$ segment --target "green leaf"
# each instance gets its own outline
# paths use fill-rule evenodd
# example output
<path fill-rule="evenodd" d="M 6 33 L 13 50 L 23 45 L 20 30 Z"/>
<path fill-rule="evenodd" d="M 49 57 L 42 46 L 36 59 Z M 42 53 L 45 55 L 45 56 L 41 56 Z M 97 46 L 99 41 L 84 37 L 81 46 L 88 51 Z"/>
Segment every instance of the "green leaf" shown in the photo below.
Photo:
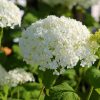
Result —
<path fill-rule="evenodd" d="M 3 64 L 1 65 L 5 64 L 7 58 L 5 54 L 3 53 L 5 52 L 0 51 L 0 64 Z"/>
<path fill-rule="evenodd" d="M 38 97 L 40 93 L 42 86 L 41 84 L 35 82 L 33 83 L 25 84 L 24 86 L 26 90 L 25 92 L 24 90 L 23 97 L 25 100 L 37 100 Z M 43 92 L 40 97 L 40 100 L 43 100 L 44 96 Z M 27 94 L 27 98 L 26 96 Z M 29 99 L 29 98 L 30 98 L 31 99 Z"/>
<path fill-rule="evenodd" d="M 19 91 L 20 96 L 19 96 L 20 98 L 25 90 L 25 88 L 21 86 L 16 86 L 18 87 L 14 87 L 11 89 L 11 93 L 10 93 L 12 98 L 17 98 L 17 95 Z"/>
<path fill-rule="evenodd" d="M 65 82 L 61 84 L 53 87 L 50 89 L 50 95 L 45 97 L 45 100 L 50 100 L 48 99 L 55 100 L 80 100 L 79 96 L 76 94 L 72 87 L 71 87 L 66 83 L 68 82 Z"/>
<path fill-rule="evenodd" d="M 100 96 L 100 88 L 98 88 L 94 90 L 97 92 Z"/>
<path fill-rule="evenodd" d="M 35 16 L 31 13 L 27 13 L 24 17 L 23 23 L 25 24 L 23 25 L 27 24 L 31 24 L 37 20 L 37 17 Z"/>
<path fill-rule="evenodd" d="M 94 86 L 96 88 L 100 88 L 100 70 L 97 69 L 93 67 L 89 68 L 86 72 L 86 76 L 90 84 Z"/>
<path fill-rule="evenodd" d="M 42 82 L 46 89 L 50 88 L 52 85 L 53 87 L 53 85 L 55 82 L 58 76 L 54 75 L 53 76 L 53 71 L 51 70 L 46 70 L 45 72 L 41 71 L 39 71 L 39 77 L 41 78 Z"/>
<path fill-rule="evenodd" d="M 4 93 L 7 95 L 9 90 L 9 86 L 5 85 L 3 89 L 4 89 Z"/>
<path fill-rule="evenodd" d="M 26 90 L 28 91 L 39 90 L 40 91 L 42 87 L 42 85 L 38 83 L 34 82 L 35 83 L 28 83 L 23 85 Z"/>
<path fill-rule="evenodd" d="M 100 95 L 97 95 L 99 94 L 95 91 L 93 91 L 91 95 L 90 100 L 100 100 Z"/>
<path fill-rule="evenodd" d="M 64 73 L 63 75 L 67 77 L 69 79 L 73 79 L 71 80 L 75 79 L 76 73 L 74 69 L 67 69 Z"/>
<path fill-rule="evenodd" d="M 17 54 L 19 58 L 21 57 L 21 53 L 18 45 L 13 45 L 12 50 L 13 48 L 13 52 Z"/>
<path fill-rule="evenodd" d="M 91 14 L 87 13 L 83 13 L 85 14 L 84 23 L 86 26 L 94 26 L 95 24 L 96 23 L 97 23 L 93 17 L 92 18 Z"/>
<path fill-rule="evenodd" d="M 30 100 L 31 96 L 30 97 L 30 92 L 27 92 L 25 91 L 23 96 L 24 100 Z"/>

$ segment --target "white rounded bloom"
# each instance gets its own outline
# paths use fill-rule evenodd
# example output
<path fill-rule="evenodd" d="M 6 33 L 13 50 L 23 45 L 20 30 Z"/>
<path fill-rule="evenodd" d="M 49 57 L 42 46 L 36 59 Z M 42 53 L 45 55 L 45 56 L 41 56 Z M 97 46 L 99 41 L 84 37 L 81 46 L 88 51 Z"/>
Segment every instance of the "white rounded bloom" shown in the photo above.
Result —
<path fill-rule="evenodd" d="M 8 72 L 8 76 L 6 76 L 6 80 L 8 80 L 8 84 L 13 87 L 13 86 L 17 86 L 18 84 L 22 84 L 29 81 L 32 82 L 30 81 L 35 81 L 35 80 L 32 74 L 27 72 L 23 69 L 21 68 L 16 68 L 18 69 L 11 70 Z"/>
<path fill-rule="evenodd" d="M 21 23 L 21 13 L 19 9 L 15 4 L 10 1 L 4 0 L 0 0 L 0 27 L 3 28 L 8 26 L 9 27 L 14 28 L 15 25 L 19 25 L 20 27 Z"/>
<path fill-rule="evenodd" d="M 55 74 L 62 73 L 66 67 L 68 68 L 72 68 L 77 65 L 77 64 L 80 59 L 82 67 L 83 66 L 91 66 L 94 61 L 96 60 L 97 56 L 93 55 L 95 54 L 95 50 L 92 50 L 88 41 L 91 35 L 89 31 L 84 24 L 83 26 L 82 23 L 73 19 L 62 17 L 59 18 L 55 16 L 48 16 L 48 17 L 42 20 L 40 20 L 35 23 L 34 23 L 31 25 L 25 30 L 23 32 L 22 36 L 19 41 L 19 45 L 23 56 L 25 61 L 29 64 L 34 65 L 39 65 L 39 69 L 43 70 L 50 69 L 55 70 L 54 73 Z"/>

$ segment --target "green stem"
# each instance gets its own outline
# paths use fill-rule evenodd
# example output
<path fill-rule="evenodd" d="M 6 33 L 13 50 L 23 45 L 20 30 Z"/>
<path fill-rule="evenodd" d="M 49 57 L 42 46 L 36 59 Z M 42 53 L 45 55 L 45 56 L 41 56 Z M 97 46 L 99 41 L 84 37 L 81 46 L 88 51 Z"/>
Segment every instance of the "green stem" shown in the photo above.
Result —
<path fill-rule="evenodd" d="M 78 87 L 79 87 L 81 80 L 81 76 L 78 80 L 77 86 L 76 86 L 75 90 L 78 91 Z"/>
<path fill-rule="evenodd" d="M 3 33 L 3 28 L 1 28 L 0 31 L 0 49 L 2 47 L 2 43 Z"/>
<path fill-rule="evenodd" d="M 19 90 L 19 85 L 17 88 L 17 99 L 19 100 L 20 95 Z"/>
<path fill-rule="evenodd" d="M 88 100 L 90 100 L 90 98 L 92 94 L 94 88 L 95 87 L 91 86 L 87 99 Z M 97 69 L 99 69 L 100 65 L 100 59 L 97 65 Z"/>
<path fill-rule="evenodd" d="M 78 80 L 75 90 L 78 91 L 79 86 L 82 79 L 82 75 L 85 73 L 83 72 L 84 70 L 85 69 L 81 68 L 79 70 Z"/>
<path fill-rule="evenodd" d="M 99 69 L 100 65 L 100 59 L 97 66 L 97 69 Z"/>
<path fill-rule="evenodd" d="M 4 87 L 4 93 L 5 93 L 3 97 L 2 96 L 2 100 L 7 100 L 9 89 L 9 88 L 6 84 Z"/>
<path fill-rule="evenodd" d="M 43 86 L 41 89 L 40 93 L 38 97 L 38 100 L 40 100 L 40 97 L 43 92 L 43 91 L 45 87 Z"/>
<path fill-rule="evenodd" d="M 91 86 L 87 99 L 88 100 L 90 100 L 91 95 L 93 91 L 93 88 L 95 87 Z"/>

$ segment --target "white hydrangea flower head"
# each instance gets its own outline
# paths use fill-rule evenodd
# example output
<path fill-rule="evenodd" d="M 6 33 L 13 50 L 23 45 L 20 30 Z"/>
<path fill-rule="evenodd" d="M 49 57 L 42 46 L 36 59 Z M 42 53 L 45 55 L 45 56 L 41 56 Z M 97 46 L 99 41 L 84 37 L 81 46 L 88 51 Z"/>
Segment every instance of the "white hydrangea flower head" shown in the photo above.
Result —
<path fill-rule="evenodd" d="M 97 4 L 100 0 L 79 0 L 78 3 L 80 5 L 85 8 L 88 8 L 93 5 Z"/>
<path fill-rule="evenodd" d="M 5 0 L 0 0 L 0 26 L 1 28 L 8 27 L 14 28 L 15 25 L 19 25 L 20 27 L 21 23 L 21 14 L 20 10 L 13 2 Z"/>
<path fill-rule="evenodd" d="M 60 4 L 66 6 L 71 9 L 73 6 L 77 4 L 78 0 L 41 0 L 51 6 L 54 6 Z"/>
<path fill-rule="evenodd" d="M 90 66 L 94 63 L 97 58 L 97 57 L 95 54 L 95 50 L 91 50 L 93 49 L 89 46 L 95 44 L 90 44 L 90 42 L 88 42 L 91 35 L 89 31 L 84 24 L 83 26 L 82 23 L 73 19 L 67 18 L 66 18 L 63 16 L 59 18 L 60 17 L 52 16 L 52 15 L 42 20 L 40 20 L 35 23 L 34 23 L 31 25 L 25 30 L 23 32 L 22 36 L 19 41 L 20 50 L 21 50 L 24 60 L 29 64 L 34 65 L 38 65 L 40 69 L 45 71 L 46 69 L 50 69 L 54 70 L 54 74 L 58 74 L 56 75 L 63 73 L 63 72 L 66 67 L 68 68 L 72 68 L 77 65 L 77 64 L 80 59 L 82 67 L 83 66 Z"/>
<path fill-rule="evenodd" d="M 7 73 L 9 74 L 6 78 L 6 80 L 8 80 L 9 85 L 13 87 L 17 86 L 18 84 L 22 84 L 29 81 L 32 82 L 36 81 L 35 80 L 32 74 L 28 72 L 27 73 L 24 69 L 20 68 L 15 68 L 17 69 L 11 70 Z"/>

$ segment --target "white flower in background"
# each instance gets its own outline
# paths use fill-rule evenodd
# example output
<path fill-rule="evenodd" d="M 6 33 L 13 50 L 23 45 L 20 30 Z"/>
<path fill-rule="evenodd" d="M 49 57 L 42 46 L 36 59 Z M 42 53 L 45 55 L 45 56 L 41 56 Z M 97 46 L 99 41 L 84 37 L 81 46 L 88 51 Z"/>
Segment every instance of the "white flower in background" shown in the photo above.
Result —
<path fill-rule="evenodd" d="M 13 70 L 11 70 L 8 72 L 3 68 L 4 67 L 0 65 L 0 86 L 7 85 L 12 86 L 10 87 L 14 87 L 18 85 L 18 84 L 22 84 L 26 82 L 34 82 L 35 80 L 32 74 L 28 72 L 27 73 L 24 69 L 20 68 L 17 68 Z"/>
<path fill-rule="evenodd" d="M 24 7 L 26 7 L 27 1 L 25 0 L 9 0 L 7 1 L 11 1 L 16 4 L 20 5 Z"/>
<path fill-rule="evenodd" d="M 5 78 L 7 75 L 8 77 L 8 74 L 6 70 L 4 69 L 2 65 L 0 65 L 0 85 L 3 85 L 8 82 L 7 81 Z"/>
<path fill-rule="evenodd" d="M 14 43 L 19 43 L 19 37 L 15 38 L 13 40 Z"/>
<path fill-rule="evenodd" d="M 91 35 L 89 31 L 84 24 L 83 26 L 82 23 L 73 19 L 62 17 L 59 18 L 55 16 L 48 16 L 48 17 L 42 20 L 40 20 L 35 23 L 34 23 L 27 28 L 27 29 L 23 31 L 22 37 L 20 38 L 19 43 L 20 48 L 25 61 L 29 64 L 34 65 L 39 65 L 39 69 L 43 70 L 50 69 L 54 70 L 54 74 L 58 74 L 63 73 L 63 72 L 66 67 L 68 68 L 72 68 L 77 65 L 78 62 L 80 59 L 81 63 L 80 65 L 85 66 L 90 66 L 94 63 L 97 58 L 98 57 L 94 55 L 96 51 L 90 47 L 93 47 L 95 43 L 88 42 Z"/>
<path fill-rule="evenodd" d="M 100 0 L 79 0 L 78 3 L 80 5 L 85 8 L 88 8 L 92 6 L 93 5 L 97 4 Z"/>
<path fill-rule="evenodd" d="M 91 9 L 91 14 L 97 22 L 99 22 L 100 14 L 100 0 L 99 3 L 92 6 Z"/>
<path fill-rule="evenodd" d="M 14 28 L 15 25 L 19 25 L 20 27 L 21 23 L 21 14 L 20 10 L 15 4 L 10 1 L 4 0 L 0 0 L 0 26 L 1 28 L 8 27 Z"/>
<path fill-rule="evenodd" d="M 11 70 L 7 73 L 9 74 L 6 78 L 7 81 L 8 79 L 8 84 L 13 87 L 17 86 L 18 84 L 22 84 L 29 81 L 31 82 L 35 81 L 35 80 L 32 74 L 28 72 L 27 73 L 24 69 L 20 68 L 15 68 L 17 69 Z"/>

